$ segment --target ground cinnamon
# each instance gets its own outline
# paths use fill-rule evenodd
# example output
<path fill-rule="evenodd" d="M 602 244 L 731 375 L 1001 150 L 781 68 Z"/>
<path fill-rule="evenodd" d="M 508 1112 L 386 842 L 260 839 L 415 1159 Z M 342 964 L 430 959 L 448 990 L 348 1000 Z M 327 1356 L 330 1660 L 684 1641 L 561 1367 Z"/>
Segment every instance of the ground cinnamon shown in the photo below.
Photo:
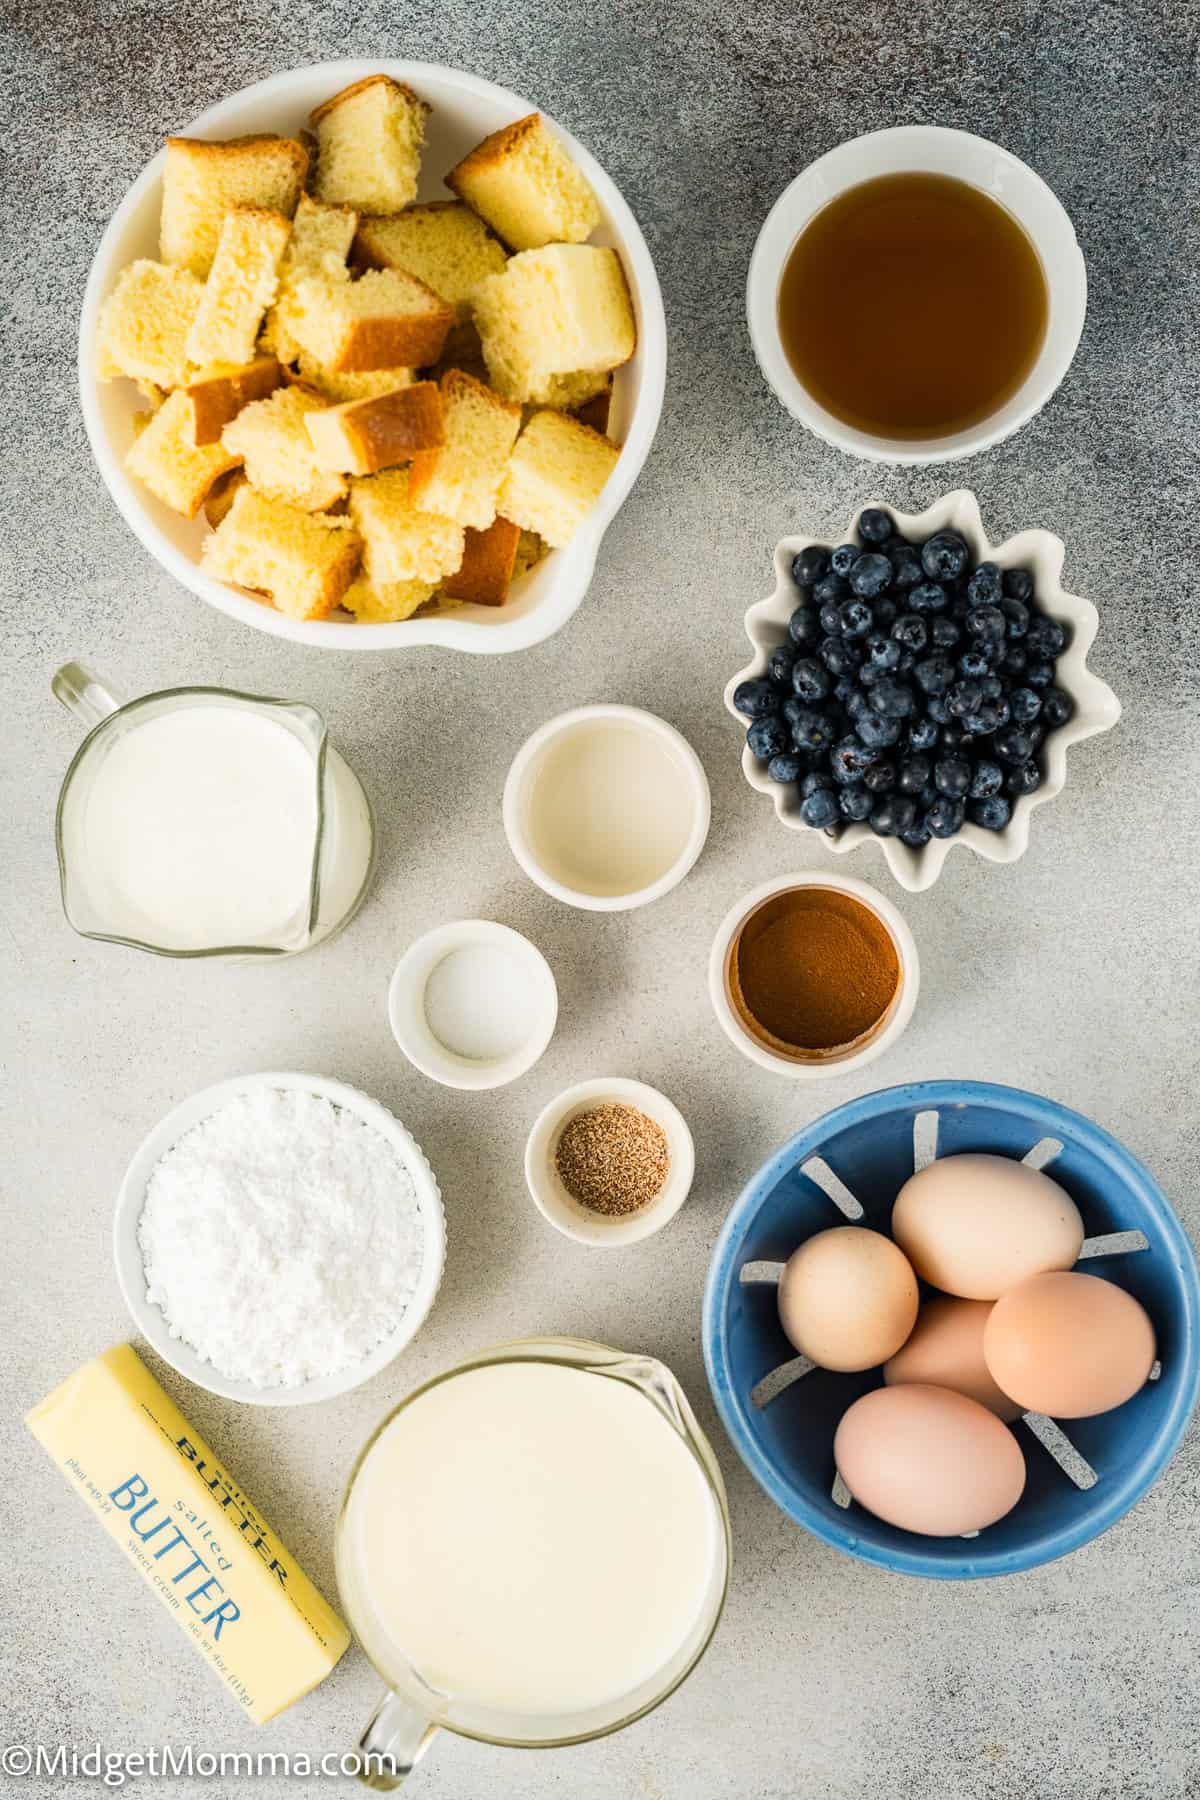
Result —
<path fill-rule="evenodd" d="M 826 1056 L 853 1044 L 879 1025 L 895 998 L 901 978 L 898 953 L 890 932 L 873 911 L 851 896 L 832 889 L 808 886 L 785 891 L 767 900 L 748 917 L 735 940 L 730 961 L 730 987 L 735 1008 L 752 1033 L 786 1055 Z"/>

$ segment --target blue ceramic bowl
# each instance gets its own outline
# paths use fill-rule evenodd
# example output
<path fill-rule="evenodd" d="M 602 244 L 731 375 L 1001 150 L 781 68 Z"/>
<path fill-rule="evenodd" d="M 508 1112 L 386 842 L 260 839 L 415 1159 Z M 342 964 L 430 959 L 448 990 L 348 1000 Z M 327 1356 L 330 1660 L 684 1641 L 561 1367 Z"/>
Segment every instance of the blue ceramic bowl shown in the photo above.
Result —
<path fill-rule="evenodd" d="M 730 1213 L 714 1251 L 705 1292 L 703 1328 L 705 1358 L 716 1405 L 739 1453 L 762 1487 L 783 1511 L 826 1543 L 885 1569 L 941 1578 L 979 1577 L 1024 1571 L 1069 1553 L 1104 1532 L 1148 1490 L 1178 1445 L 1196 1398 L 1200 1375 L 1197 1354 L 1200 1284 L 1191 1247 L 1161 1190 L 1140 1163 L 1102 1129 L 1070 1109 L 1020 1090 L 972 1082 L 927 1082 L 874 1093 L 834 1110 L 788 1141 L 751 1180 Z M 914 1121 L 931 1111 L 937 1115 L 937 1154 L 985 1152 L 1023 1158 L 1040 1139 L 1055 1139 L 1063 1146 L 1046 1171 L 1068 1190 L 1081 1210 L 1088 1239 L 1127 1230 L 1143 1233 L 1147 1248 L 1081 1261 L 1083 1269 L 1124 1286 L 1146 1307 L 1155 1327 L 1161 1373 L 1123 1406 L 1105 1414 L 1064 1423 L 1064 1431 L 1097 1475 L 1091 1488 L 1078 1488 L 1023 1421 L 1014 1426 L 1029 1467 L 1025 1494 L 1012 1513 L 973 1539 L 926 1538 L 891 1527 L 852 1502 L 846 1509 L 834 1502 L 833 1436 L 850 1402 L 882 1381 L 878 1369 L 848 1376 L 815 1369 L 760 1406 L 751 1393 L 769 1373 L 796 1356 L 779 1324 L 774 1283 L 741 1278 L 744 1264 L 784 1261 L 805 1237 L 847 1219 L 802 1167 L 819 1156 L 863 1204 L 865 1224 L 887 1231 L 895 1195 L 914 1168 Z"/>

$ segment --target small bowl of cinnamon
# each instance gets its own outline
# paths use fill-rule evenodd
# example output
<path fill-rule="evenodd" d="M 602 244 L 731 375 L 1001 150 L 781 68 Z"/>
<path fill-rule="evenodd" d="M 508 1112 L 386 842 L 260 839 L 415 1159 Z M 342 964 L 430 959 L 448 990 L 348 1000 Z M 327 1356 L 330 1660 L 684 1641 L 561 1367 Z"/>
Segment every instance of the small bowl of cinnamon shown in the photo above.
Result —
<path fill-rule="evenodd" d="M 709 963 L 710 994 L 719 1023 L 739 1050 L 762 1067 L 796 1080 L 819 1079 L 843 1074 L 880 1056 L 901 1034 L 911 1018 L 919 987 L 919 961 L 912 933 L 896 907 L 862 880 L 811 870 L 771 881 L 743 896 L 725 918 L 714 940 Z"/>

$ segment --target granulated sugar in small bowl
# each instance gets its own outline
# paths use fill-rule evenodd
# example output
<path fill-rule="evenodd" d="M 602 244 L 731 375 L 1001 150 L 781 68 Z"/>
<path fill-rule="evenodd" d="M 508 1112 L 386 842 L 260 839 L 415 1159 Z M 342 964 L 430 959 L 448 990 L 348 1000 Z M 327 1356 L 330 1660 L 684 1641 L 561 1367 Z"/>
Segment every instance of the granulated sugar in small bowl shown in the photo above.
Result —
<path fill-rule="evenodd" d="M 261 1405 L 312 1403 L 347 1391 L 377 1374 L 411 1341 L 434 1302 L 444 1263 L 445 1227 L 438 1183 L 414 1138 L 384 1107 L 344 1084 L 304 1074 L 272 1073 L 232 1079 L 193 1096 L 166 1116 L 144 1142 L 128 1169 L 117 1204 L 113 1241 L 119 1282 L 135 1323 L 160 1356 L 188 1379 L 218 1395 Z"/>

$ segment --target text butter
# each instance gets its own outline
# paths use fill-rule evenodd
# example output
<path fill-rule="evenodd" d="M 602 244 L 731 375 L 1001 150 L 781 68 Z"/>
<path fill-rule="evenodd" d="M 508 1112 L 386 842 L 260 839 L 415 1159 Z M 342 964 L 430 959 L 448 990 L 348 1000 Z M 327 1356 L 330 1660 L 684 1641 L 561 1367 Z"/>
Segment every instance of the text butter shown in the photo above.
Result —
<path fill-rule="evenodd" d="M 174 1616 L 248 1717 L 258 1724 L 269 1720 L 321 1681 L 349 1645 L 349 1632 L 129 1345 L 121 1344 L 78 1370 L 26 1416 L 28 1427 Z"/>

